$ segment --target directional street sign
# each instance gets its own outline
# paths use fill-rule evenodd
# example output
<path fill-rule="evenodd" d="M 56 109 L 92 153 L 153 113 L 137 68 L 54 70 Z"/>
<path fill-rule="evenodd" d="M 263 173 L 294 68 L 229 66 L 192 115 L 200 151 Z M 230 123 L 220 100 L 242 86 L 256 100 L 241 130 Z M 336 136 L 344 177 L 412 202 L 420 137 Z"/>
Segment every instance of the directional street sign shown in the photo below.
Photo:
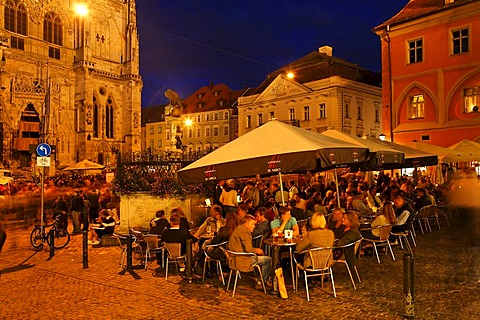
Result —
<path fill-rule="evenodd" d="M 51 152 L 51 146 L 46 143 L 41 143 L 37 146 L 36 151 L 37 155 L 41 157 L 46 157 L 50 156 Z"/>
<path fill-rule="evenodd" d="M 37 166 L 40 167 L 50 167 L 51 163 L 51 158 L 49 157 L 37 157 Z"/>

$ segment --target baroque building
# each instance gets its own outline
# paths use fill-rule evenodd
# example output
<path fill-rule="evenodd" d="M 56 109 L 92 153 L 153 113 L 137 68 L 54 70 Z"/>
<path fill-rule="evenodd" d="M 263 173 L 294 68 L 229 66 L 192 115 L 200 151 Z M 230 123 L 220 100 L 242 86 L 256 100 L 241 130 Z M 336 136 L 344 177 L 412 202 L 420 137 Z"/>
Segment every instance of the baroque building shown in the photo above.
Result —
<path fill-rule="evenodd" d="M 320 133 L 330 128 L 359 136 L 370 136 L 377 137 L 381 132 L 381 78 L 380 74 L 366 70 L 357 65 L 333 56 L 333 47 L 323 46 L 301 58 L 269 74 L 263 82 L 254 91 L 238 98 L 238 131 L 240 136 L 260 126 L 271 118 L 275 118 L 312 131 Z"/>
<path fill-rule="evenodd" d="M 140 150 L 141 138 L 141 91 L 143 83 L 139 74 L 139 42 L 137 33 L 135 0 L 87 0 L 82 2 L 89 12 L 82 16 L 77 11 L 73 0 L 0 0 L 0 8 L 2 20 L 0 27 L 0 156 L 2 161 L 10 163 L 12 167 L 30 167 L 34 147 L 40 142 L 45 142 L 55 147 L 50 174 L 55 171 L 55 166 L 64 167 L 80 160 L 87 159 L 106 165 L 114 162 L 113 149 L 128 152 Z"/>
<path fill-rule="evenodd" d="M 391 18 L 372 30 L 380 37 L 382 46 L 382 69 L 383 85 L 382 100 L 383 130 L 388 139 L 397 143 L 406 144 L 416 140 L 444 147 L 450 146 L 464 139 L 480 141 L 480 0 L 410 0 L 401 11 Z"/>

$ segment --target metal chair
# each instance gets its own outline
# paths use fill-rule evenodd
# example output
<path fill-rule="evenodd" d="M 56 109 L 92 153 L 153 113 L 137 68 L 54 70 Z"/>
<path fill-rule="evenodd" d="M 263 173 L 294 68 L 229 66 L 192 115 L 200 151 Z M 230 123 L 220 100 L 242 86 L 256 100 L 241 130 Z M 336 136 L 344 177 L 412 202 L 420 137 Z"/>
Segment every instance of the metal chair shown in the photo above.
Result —
<path fill-rule="evenodd" d="M 222 268 L 221 263 L 221 259 L 217 259 L 213 257 L 209 254 L 209 250 L 211 250 L 215 248 L 225 247 L 225 245 L 229 242 L 227 241 L 221 243 L 212 245 L 205 245 L 205 251 L 204 249 L 205 256 L 203 272 L 202 281 L 206 280 L 205 279 L 206 268 L 207 262 L 214 261 L 215 261 L 217 269 L 217 273 L 220 275 L 222 282 L 223 285 L 225 285 L 224 277 Z"/>
<path fill-rule="evenodd" d="M 147 267 L 148 259 L 151 258 L 151 253 L 155 253 L 156 256 L 160 251 L 162 254 L 162 267 L 164 267 L 164 262 L 165 246 L 161 243 L 160 239 L 160 235 L 152 234 L 148 234 L 143 236 L 146 245 L 145 256 L 145 270 L 147 270 Z"/>
<path fill-rule="evenodd" d="M 168 269 L 169 263 L 175 263 L 178 272 L 178 263 L 181 262 L 185 262 L 186 260 L 186 255 L 182 255 L 181 252 L 181 243 L 164 243 L 165 248 L 167 253 L 166 263 L 165 267 L 166 271 L 165 276 L 167 281 L 168 279 Z"/>
<path fill-rule="evenodd" d="M 125 268 L 125 260 L 127 257 L 127 246 L 128 236 L 124 235 L 120 235 L 115 233 L 113 235 L 116 239 L 118 244 L 121 249 L 121 252 L 119 261 L 119 265 L 123 268 Z M 139 250 L 140 252 L 140 256 L 143 257 L 143 252 L 138 240 L 135 236 L 135 235 L 131 234 L 132 238 L 132 250 L 134 255 L 138 253 Z"/>
<path fill-rule="evenodd" d="M 300 270 L 302 270 L 304 274 L 305 285 L 307 297 L 307 301 L 310 301 L 310 298 L 308 286 L 308 278 L 311 277 L 321 276 L 321 283 L 323 289 L 323 276 L 330 276 L 331 280 L 334 297 L 336 297 L 336 293 L 333 275 L 332 262 L 333 264 L 332 255 L 332 247 L 325 247 L 323 248 L 315 248 L 303 251 L 299 254 L 309 255 L 312 265 L 310 266 L 306 266 L 302 263 L 297 262 L 296 257 L 295 259 L 297 276 L 296 279 L 296 291 L 298 291 L 298 279 L 300 275 Z"/>
<path fill-rule="evenodd" d="M 436 220 L 439 230 L 441 229 L 438 217 L 438 206 L 430 205 L 431 206 L 426 206 L 418 210 L 418 218 L 420 229 L 421 227 L 422 234 L 424 233 L 423 226 L 424 226 L 426 231 L 428 231 L 432 232 L 432 229 L 429 220 Z M 446 215 L 444 214 L 444 215 L 446 219 Z M 422 223 L 423 221 L 423 225 L 422 227 Z M 448 224 L 448 219 L 447 222 Z"/>
<path fill-rule="evenodd" d="M 230 284 L 232 275 L 235 271 L 235 277 L 234 288 L 232 293 L 232 297 L 234 297 L 236 291 L 237 281 L 240 276 L 240 272 L 248 272 L 257 270 L 263 287 L 264 293 L 266 293 L 265 283 L 262 275 L 261 268 L 258 264 L 258 256 L 254 253 L 236 252 L 228 250 L 222 247 L 220 247 L 224 253 L 227 259 L 228 264 L 230 268 L 229 278 L 226 290 L 228 291 Z M 236 259 L 241 257 L 247 258 L 251 259 L 252 257 L 256 260 L 252 265 L 252 270 L 238 270 L 233 262 Z"/>
<path fill-rule="evenodd" d="M 354 246 L 354 253 L 355 259 L 356 259 L 360 245 L 362 241 L 362 239 L 360 239 L 356 241 L 346 245 L 338 247 L 336 248 L 341 248 L 344 250 L 347 248 Z M 334 260 L 334 263 L 341 263 L 345 264 L 353 286 L 355 290 L 356 288 L 355 282 L 354 280 L 348 263 L 344 257 L 344 254 L 343 256 L 343 260 L 342 258 Z M 361 283 L 361 280 L 356 265 L 354 265 L 354 269 L 359 283 Z"/>
<path fill-rule="evenodd" d="M 397 238 L 400 244 L 401 249 L 403 250 L 404 248 L 402 239 L 404 240 L 412 256 L 414 255 L 413 252 L 412 248 L 408 240 L 408 235 L 410 234 L 412 239 L 414 242 L 414 243 L 416 247 L 415 241 L 412 234 L 411 230 L 413 227 L 414 226 L 410 227 L 410 230 L 399 231 L 395 232 L 393 232 L 389 233 Z"/>
<path fill-rule="evenodd" d="M 381 226 L 374 228 L 379 230 L 379 239 L 373 239 L 363 238 L 363 241 L 369 242 L 373 244 L 374 248 L 374 249 L 378 263 L 380 263 L 377 247 L 385 247 L 386 252 L 387 250 L 387 246 L 390 251 L 393 260 L 395 261 L 395 257 L 389 241 L 389 238 L 392 227 L 392 225 L 388 224 L 387 225 Z"/>

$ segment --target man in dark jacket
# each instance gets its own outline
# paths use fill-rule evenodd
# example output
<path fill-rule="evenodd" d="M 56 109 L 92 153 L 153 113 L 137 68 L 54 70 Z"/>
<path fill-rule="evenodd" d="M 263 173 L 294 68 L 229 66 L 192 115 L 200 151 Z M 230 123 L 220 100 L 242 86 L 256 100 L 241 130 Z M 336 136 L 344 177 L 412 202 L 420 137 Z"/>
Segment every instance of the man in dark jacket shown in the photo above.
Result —
<path fill-rule="evenodd" d="M 74 195 L 72 199 L 71 206 L 70 211 L 71 209 L 72 220 L 74 229 L 72 233 L 73 234 L 78 234 L 81 232 L 80 225 L 80 216 L 83 210 L 84 206 L 84 200 L 82 196 L 81 195 L 81 191 L 79 190 L 75 190 Z"/>

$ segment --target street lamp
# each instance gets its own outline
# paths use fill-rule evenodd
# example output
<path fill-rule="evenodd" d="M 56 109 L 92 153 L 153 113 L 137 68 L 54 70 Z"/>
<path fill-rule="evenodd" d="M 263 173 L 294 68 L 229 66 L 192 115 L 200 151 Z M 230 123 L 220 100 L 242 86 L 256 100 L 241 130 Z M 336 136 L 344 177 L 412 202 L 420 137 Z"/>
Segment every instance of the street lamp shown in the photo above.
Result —
<path fill-rule="evenodd" d="M 88 9 L 86 5 L 84 4 L 78 3 L 74 5 L 74 10 L 77 15 L 81 17 L 84 17 L 88 15 Z"/>
<path fill-rule="evenodd" d="M 383 133 L 379 135 L 379 139 L 382 141 L 385 141 L 386 137 Z"/>

